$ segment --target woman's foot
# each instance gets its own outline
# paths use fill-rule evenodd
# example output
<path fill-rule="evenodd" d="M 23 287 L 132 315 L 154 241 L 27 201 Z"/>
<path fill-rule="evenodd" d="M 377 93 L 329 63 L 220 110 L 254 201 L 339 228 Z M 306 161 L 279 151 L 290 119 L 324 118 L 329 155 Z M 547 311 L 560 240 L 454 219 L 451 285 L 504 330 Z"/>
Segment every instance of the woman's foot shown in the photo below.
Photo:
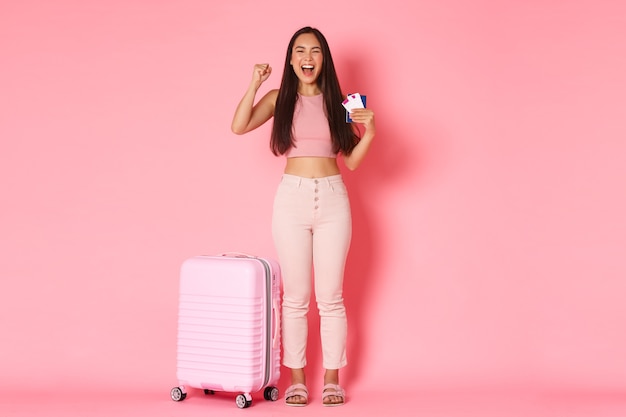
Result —
<path fill-rule="evenodd" d="M 335 370 L 326 370 L 324 377 L 324 385 L 322 397 L 322 401 L 324 406 L 336 406 L 343 405 L 345 401 L 345 392 L 339 385 L 339 372 L 336 368 Z"/>
<path fill-rule="evenodd" d="M 344 404 L 345 400 L 345 392 L 339 385 L 335 384 L 326 384 L 323 389 L 322 401 L 324 406 L 339 406 Z"/>
<path fill-rule="evenodd" d="M 304 372 L 304 369 L 291 369 L 291 377 L 292 385 L 289 386 L 285 393 L 285 401 L 287 405 L 292 406 L 305 406 L 308 402 L 308 391 L 306 387 L 306 380 Z"/>
<path fill-rule="evenodd" d="M 305 385 L 301 383 L 297 383 L 289 386 L 285 393 L 285 401 L 288 406 L 303 406 L 307 405 L 308 401 L 308 391 Z"/>

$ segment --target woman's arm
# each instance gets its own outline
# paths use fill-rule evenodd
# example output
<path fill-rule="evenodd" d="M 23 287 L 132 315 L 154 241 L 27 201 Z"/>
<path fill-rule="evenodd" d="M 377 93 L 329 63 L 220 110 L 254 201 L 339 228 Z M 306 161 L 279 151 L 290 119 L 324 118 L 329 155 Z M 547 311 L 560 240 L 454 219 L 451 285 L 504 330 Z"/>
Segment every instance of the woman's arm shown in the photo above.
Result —
<path fill-rule="evenodd" d="M 253 78 L 246 92 L 238 105 L 232 120 L 231 129 L 233 133 L 240 135 L 256 129 L 267 121 L 273 116 L 278 90 L 271 90 L 254 106 L 254 102 L 256 94 L 261 85 L 271 75 L 271 67 L 267 64 L 258 64 L 254 66 Z"/>
<path fill-rule="evenodd" d="M 365 109 L 354 109 L 350 115 L 350 117 L 354 122 L 362 124 L 365 128 L 365 132 L 361 139 L 349 155 L 344 155 L 344 162 L 347 168 L 351 170 L 354 170 L 359 167 L 370 149 L 376 131 L 375 126 L 374 114 L 372 110 L 367 108 Z"/>

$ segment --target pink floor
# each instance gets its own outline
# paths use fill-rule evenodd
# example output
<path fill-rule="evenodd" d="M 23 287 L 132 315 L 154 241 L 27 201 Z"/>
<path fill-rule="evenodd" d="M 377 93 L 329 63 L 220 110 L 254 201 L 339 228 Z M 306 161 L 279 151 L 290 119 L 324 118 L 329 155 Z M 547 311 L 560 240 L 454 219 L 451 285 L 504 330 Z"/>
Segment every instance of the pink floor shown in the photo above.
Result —
<path fill-rule="evenodd" d="M 191 391 L 185 401 L 176 403 L 169 398 L 169 387 L 164 387 L 162 392 L 116 392 L 112 390 L 100 392 L 82 392 L 70 386 L 58 387 L 58 391 L 17 390 L 13 392 L 4 390 L 0 395 L 0 417 L 44 416 L 82 417 L 167 416 L 284 416 L 376 416 L 395 417 L 406 416 L 439 417 L 626 417 L 626 390 L 619 392 L 561 392 L 535 393 L 488 391 L 474 393 L 466 392 L 408 392 L 385 390 L 378 392 L 352 392 L 346 405 L 342 407 L 326 408 L 321 406 L 319 397 L 312 397 L 309 405 L 302 408 L 286 407 L 281 399 L 273 404 L 255 396 L 251 407 L 242 411 L 236 407 L 233 394 L 218 394 L 206 397 L 201 391 Z"/>

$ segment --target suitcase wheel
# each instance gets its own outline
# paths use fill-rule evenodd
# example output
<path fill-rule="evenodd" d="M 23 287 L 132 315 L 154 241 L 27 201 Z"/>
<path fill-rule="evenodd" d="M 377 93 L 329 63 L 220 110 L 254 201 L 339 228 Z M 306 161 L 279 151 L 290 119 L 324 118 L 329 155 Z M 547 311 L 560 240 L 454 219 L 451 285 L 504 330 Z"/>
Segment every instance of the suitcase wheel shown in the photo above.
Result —
<path fill-rule="evenodd" d="M 175 387 L 171 389 L 170 395 L 173 401 L 183 401 L 186 397 L 187 394 L 179 387 Z"/>
<path fill-rule="evenodd" d="M 252 402 L 252 398 L 248 395 L 241 394 L 236 396 L 236 404 L 238 408 L 243 409 L 251 406 Z"/>
<path fill-rule="evenodd" d="M 268 401 L 277 401 L 279 396 L 279 392 L 278 388 L 274 387 L 266 387 L 264 391 L 264 399 Z"/>

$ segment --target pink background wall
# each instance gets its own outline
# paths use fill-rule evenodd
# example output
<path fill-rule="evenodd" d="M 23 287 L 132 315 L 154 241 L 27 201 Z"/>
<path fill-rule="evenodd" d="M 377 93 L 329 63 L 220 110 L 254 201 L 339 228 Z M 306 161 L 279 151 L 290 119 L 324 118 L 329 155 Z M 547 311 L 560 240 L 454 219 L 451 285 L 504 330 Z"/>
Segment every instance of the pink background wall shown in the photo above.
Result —
<path fill-rule="evenodd" d="M 344 172 L 352 197 L 355 231 L 346 284 L 350 329 L 350 365 L 342 375 L 354 391 L 407 382 L 406 388 L 508 386 L 614 389 L 626 387 L 626 218 L 626 80 L 626 9 L 620 1 L 417 1 L 321 1 L 297 7 L 287 0 L 211 2 L 199 1 L 43 1 L 2 2 L 0 17 L 0 254 L 0 389 L 68 382 L 86 388 L 141 386 L 167 391 L 175 382 L 175 342 L 178 268 L 187 256 L 235 251 L 274 256 L 270 230 L 271 204 L 284 161 L 268 152 L 269 125 L 241 138 L 229 133 L 231 115 L 247 85 L 254 62 L 270 62 L 276 70 L 261 92 L 278 86 L 287 42 L 294 31 L 308 24 L 321 28 L 330 42 L 344 91 L 365 93 L 377 116 L 378 134 L 369 158 L 357 172 Z M 316 349 L 311 354 L 311 381 L 320 385 L 320 358 Z"/>

